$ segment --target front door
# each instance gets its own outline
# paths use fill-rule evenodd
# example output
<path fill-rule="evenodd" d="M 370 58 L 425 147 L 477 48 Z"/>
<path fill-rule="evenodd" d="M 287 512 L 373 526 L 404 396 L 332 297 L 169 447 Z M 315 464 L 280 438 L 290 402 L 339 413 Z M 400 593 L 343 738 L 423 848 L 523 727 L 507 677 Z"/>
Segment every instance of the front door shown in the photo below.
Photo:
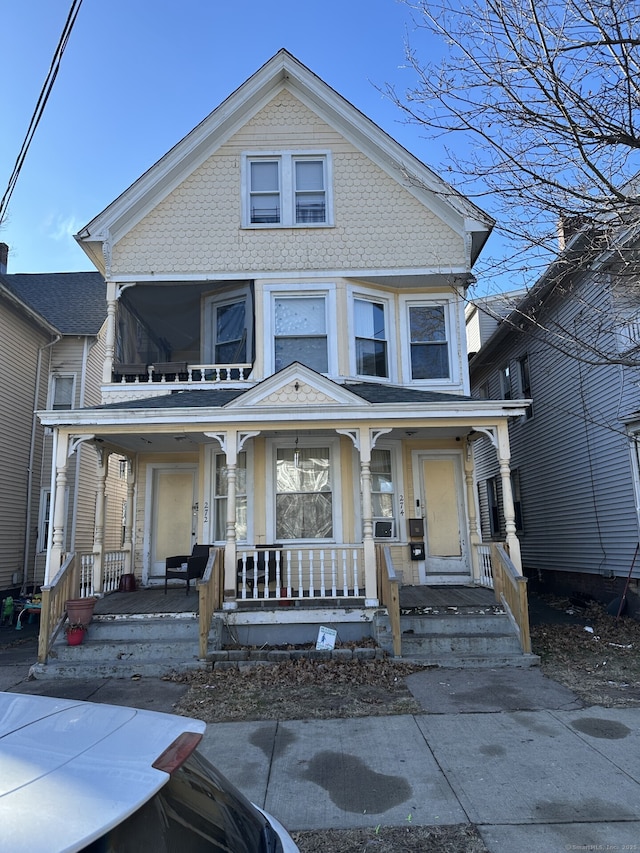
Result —
<path fill-rule="evenodd" d="M 454 453 L 415 453 L 414 458 L 414 482 L 415 494 L 419 497 L 421 513 L 424 523 L 425 560 L 419 562 L 420 582 L 433 584 L 469 582 L 470 576 L 470 563 L 468 549 L 467 524 L 464 498 L 461 455 Z"/>
<path fill-rule="evenodd" d="M 149 547 L 149 565 L 148 580 L 164 580 L 166 556 L 189 555 L 196 541 L 197 531 L 197 466 L 188 464 L 154 465 L 151 474 L 152 514 Z"/>

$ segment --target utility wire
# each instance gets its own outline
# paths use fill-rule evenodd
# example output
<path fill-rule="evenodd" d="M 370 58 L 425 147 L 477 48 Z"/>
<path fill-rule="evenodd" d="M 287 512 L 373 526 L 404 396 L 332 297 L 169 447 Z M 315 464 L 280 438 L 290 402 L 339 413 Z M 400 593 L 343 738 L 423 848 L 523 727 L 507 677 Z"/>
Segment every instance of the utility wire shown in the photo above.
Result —
<path fill-rule="evenodd" d="M 72 0 L 72 4 L 49 69 L 43 85 L 26 134 L 16 161 L 5 192 L 0 203 L 0 226 L 6 215 L 8 205 L 34 135 L 41 118 L 59 70 L 61 59 L 83 0 Z"/>

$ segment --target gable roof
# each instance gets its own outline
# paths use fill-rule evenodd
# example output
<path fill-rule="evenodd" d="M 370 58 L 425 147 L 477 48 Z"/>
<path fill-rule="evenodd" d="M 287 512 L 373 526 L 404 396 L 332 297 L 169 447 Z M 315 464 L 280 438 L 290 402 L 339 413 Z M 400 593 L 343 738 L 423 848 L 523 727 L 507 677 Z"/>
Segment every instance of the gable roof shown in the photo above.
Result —
<path fill-rule="evenodd" d="M 285 88 L 365 154 L 396 181 L 402 181 L 404 187 L 455 231 L 468 239 L 469 260 L 472 265 L 493 228 L 494 220 L 447 183 L 283 48 L 237 89 L 197 126 L 103 211 L 74 236 L 97 268 L 105 273 L 105 256 L 102 250 L 102 243 L 114 244 L 129 231 L 280 91 Z"/>
<path fill-rule="evenodd" d="M 106 318 L 106 288 L 104 280 L 98 272 L 72 272 L 66 273 L 10 274 L 0 275 L 0 283 L 24 304 L 62 334 L 69 335 L 97 335 Z"/>

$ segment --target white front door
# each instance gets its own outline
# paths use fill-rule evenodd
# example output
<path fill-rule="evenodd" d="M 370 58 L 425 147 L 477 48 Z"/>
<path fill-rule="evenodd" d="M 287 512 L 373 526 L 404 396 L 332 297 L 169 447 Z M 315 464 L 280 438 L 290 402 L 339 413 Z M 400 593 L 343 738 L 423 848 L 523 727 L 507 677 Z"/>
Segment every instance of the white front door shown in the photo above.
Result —
<path fill-rule="evenodd" d="M 166 557 L 170 556 L 190 554 L 197 538 L 197 497 L 198 469 L 196 465 L 186 464 L 175 464 L 171 465 L 153 465 L 150 471 L 151 511 L 151 520 L 149 542 L 149 560 L 148 581 L 164 579 Z"/>
<path fill-rule="evenodd" d="M 413 462 L 415 495 L 419 497 L 421 512 L 424 522 L 424 536 L 425 560 L 419 562 L 419 574 L 421 583 L 464 583 L 470 579 L 470 567 L 461 455 L 456 453 L 438 452 L 415 452 Z"/>

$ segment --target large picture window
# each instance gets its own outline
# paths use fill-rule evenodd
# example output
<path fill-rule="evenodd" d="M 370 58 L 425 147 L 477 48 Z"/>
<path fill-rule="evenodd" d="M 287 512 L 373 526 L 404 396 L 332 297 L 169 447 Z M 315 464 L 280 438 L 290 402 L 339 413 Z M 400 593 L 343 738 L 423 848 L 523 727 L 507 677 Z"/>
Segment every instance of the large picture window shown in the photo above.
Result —
<path fill-rule="evenodd" d="M 275 465 L 275 534 L 278 541 L 301 539 L 306 540 L 333 538 L 333 496 L 331 466 L 331 453 L 329 447 L 282 447 L 276 448 Z"/>

